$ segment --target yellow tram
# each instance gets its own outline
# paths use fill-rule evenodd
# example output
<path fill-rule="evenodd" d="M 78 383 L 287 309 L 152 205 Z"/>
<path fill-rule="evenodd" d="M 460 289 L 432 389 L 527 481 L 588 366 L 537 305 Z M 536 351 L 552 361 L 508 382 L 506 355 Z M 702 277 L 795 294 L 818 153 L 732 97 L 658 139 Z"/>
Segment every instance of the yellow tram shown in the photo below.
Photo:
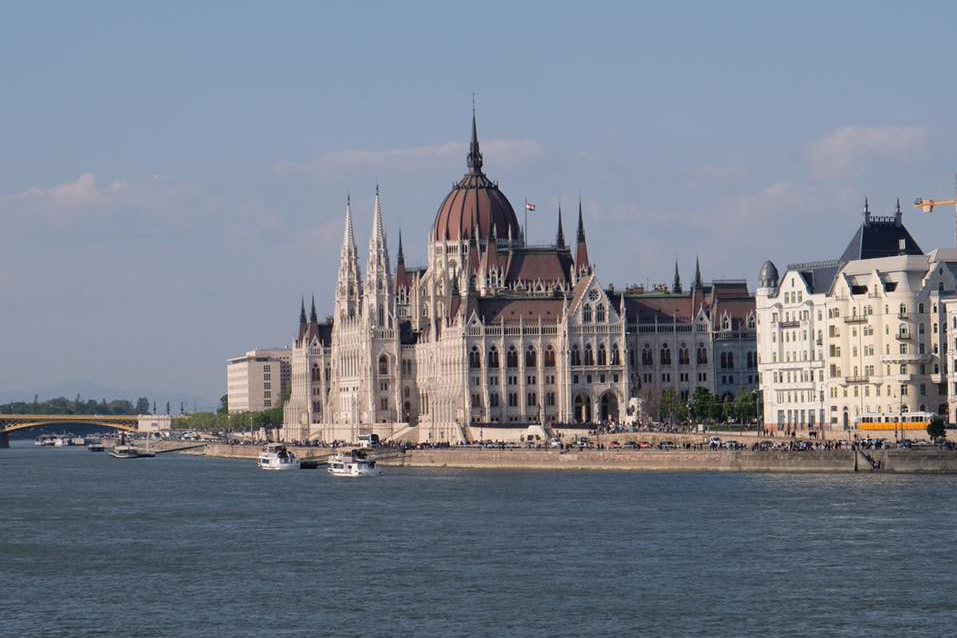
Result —
<path fill-rule="evenodd" d="M 856 429 L 864 431 L 883 430 L 925 430 L 935 415 L 930 412 L 905 412 L 893 414 L 886 413 L 876 414 L 865 414 L 856 419 Z"/>

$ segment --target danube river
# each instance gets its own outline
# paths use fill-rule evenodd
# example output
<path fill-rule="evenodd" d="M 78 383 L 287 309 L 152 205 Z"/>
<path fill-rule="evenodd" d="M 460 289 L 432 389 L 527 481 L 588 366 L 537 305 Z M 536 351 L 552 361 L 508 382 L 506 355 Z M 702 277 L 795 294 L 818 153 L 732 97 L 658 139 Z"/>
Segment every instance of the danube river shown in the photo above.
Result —
<path fill-rule="evenodd" d="M 917 637 L 952 635 L 957 609 L 957 477 L 940 475 L 689 474 L 385 469 L 383 477 L 363 480 L 334 479 L 323 471 L 263 472 L 253 462 L 166 454 L 153 459 L 119 460 L 79 448 L 37 448 L 21 440 L 0 454 L 0 635 L 58 637 L 111 636 L 147 637 L 486 636 L 805 636 Z"/>

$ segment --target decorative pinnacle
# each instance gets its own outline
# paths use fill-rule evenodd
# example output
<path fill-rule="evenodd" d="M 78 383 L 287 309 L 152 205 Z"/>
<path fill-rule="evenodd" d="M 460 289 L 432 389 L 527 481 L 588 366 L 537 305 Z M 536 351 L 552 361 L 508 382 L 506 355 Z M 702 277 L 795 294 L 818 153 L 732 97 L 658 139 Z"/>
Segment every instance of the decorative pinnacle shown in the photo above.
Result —
<path fill-rule="evenodd" d="M 477 130 L 475 109 L 474 94 L 473 95 L 472 132 L 469 152 L 467 158 L 467 166 L 475 173 L 481 172 L 483 162 L 478 140 L 477 135 Z"/>
<path fill-rule="evenodd" d="M 558 228 L 556 240 L 556 245 L 560 247 L 565 247 L 565 242 L 563 228 L 561 208 L 561 204 L 559 201 L 558 210 Z"/>

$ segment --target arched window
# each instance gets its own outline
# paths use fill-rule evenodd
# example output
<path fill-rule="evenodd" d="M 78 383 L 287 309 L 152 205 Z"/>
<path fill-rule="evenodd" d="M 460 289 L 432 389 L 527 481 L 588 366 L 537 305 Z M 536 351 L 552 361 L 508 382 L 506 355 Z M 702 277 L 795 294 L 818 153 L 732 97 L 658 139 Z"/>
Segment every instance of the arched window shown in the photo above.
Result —
<path fill-rule="evenodd" d="M 604 344 L 599 344 L 597 352 L 597 364 L 602 366 L 607 364 L 606 351 Z"/>
<path fill-rule="evenodd" d="M 379 375 L 389 375 L 389 361 L 387 355 L 384 354 L 379 357 L 378 361 Z"/>
<path fill-rule="evenodd" d="M 698 364 L 708 364 L 708 353 L 707 349 L 703 343 L 699 343 L 696 356 Z"/>
<path fill-rule="evenodd" d="M 671 353 L 668 344 L 663 344 L 660 353 L 660 365 L 671 365 Z"/>
<path fill-rule="evenodd" d="M 652 351 L 649 344 L 644 344 L 642 351 L 641 359 L 644 366 L 649 366 L 653 365 L 653 356 Z"/>
<path fill-rule="evenodd" d="M 723 352 L 720 355 L 720 368 L 722 369 L 726 369 L 727 367 L 727 353 Z"/>
<path fill-rule="evenodd" d="M 594 365 L 594 359 L 593 352 L 591 344 L 585 344 L 585 352 L 584 359 L 585 365 L 589 366 Z"/>
<path fill-rule="evenodd" d="M 604 305 L 600 304 L 596 306 L 596 322 L 601 323 L 605 322 L 605 310 Z"/>
<path fill-rule="evenodd" d="M 734 369 L 733 353 L 728 351 L 727 355 L 727 359 L 728 369 Z"/>
<path fill-rule="evenodd" d="M 921 324 L 918 324 L 918 333 L 920 334 L 924 334 L 925 332 L 925 326 L 923 323 L 919 323 Z"/>
<path fill-rule="evenodd" d="M 380 400 L 380 409 L 383 410 L 388 410 L 388 398 L 383 396 Z"/>
<path fill-rule="evenodd" d="M 378 321 L 377 325 L 381 328 L 384 324 L 384 309 L 381 305 L 377 309 L 377 321 Z"/>
<path fill-rule="evenodd" d="M 514 346 L 511 346 L 507 352 L 506 368 L 518 368 L 518 355 L 516 350 Z"/>
<path fill-rule="evenodd" d="M 619 350 L 617 344 L 613 344 L 611 350 L 611 354 L 610 361 L 611 365 L 620 365 L 620 357 Z"/>
<path fill-rule="evenodd" d="M 536 351 L 533 347 L 529 346 L 526 351 L 525 356 L 525 367 L 536 367 L 537 363 Z"/>
<path fill-rule="evenodd" d="M 320 381 L 320 369 L 318 365 L 313 365 L 311 371 L 311 380 L 315 382 Z"/>
<path fill-rule="evenodd" d="M 919 303 L 918 309 L 918 313 L 921 314 L 925 313 L 924 312 L 924 305 L 923 303 Z"/>
<path fill-rule="evenodd" d="M 899 314 L 902 316 L 906 316 L 907 312 L 906 305 L 907 304 L 901 303 L 899 307 Z"/>
<path fill-rule="evenodd" d="M 579 349 L 578 345 L 573 345 L 571 352 L 571 366 L 581 366 L 581 353 Z"/>
<path fill-rule="evenodd" d="M 592 314 L 590 305 L 586 303 L 583 307 L 582 312 L 582 323 L 590 323 L 592 319 Z"/>
<path fill-rule="evenodd" d="M 545 351 L 544 356 L 544 367 L 555 367 L 555 353 L 552 347 L 548 346 Z"/>
<path fill-rule="evenodd" d="M 479 349 L 475 346 L 473 346 L 470 352 L 469 357 L 469 364 L 470 368 L 477 369 L 481 367 Z"/>
<path fill-rule="evenodd" d="M 678 354 L 678 361 L 679 365 L 688 365 L 690 362 L 690 354 L 686 344 L 682 343 L 680 346 Z"/>
<path fill-rule="evenodd" d="M 489 351 L 488 356 L 487 367 L 492 368 L 499 368 L 499 354 L 496 347 L 492 346 Z"/>

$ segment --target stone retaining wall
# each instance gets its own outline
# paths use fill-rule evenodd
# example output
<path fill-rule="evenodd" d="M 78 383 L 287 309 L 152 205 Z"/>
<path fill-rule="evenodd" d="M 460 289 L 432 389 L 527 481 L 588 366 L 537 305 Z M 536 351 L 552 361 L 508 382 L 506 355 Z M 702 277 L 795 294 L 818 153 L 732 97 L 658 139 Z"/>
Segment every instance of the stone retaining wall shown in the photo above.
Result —
<path fill-rule="evenodd" d="M 653 450 L 631 451 L 581 451 L 450 449 L 410 450 L 391 459 L 382 459 L 382 464 L 412 467 L 452 467 L 486 469 L 569 469 L 574 470 L 772 472 L 853 472 L 855 468 L 854 452 L 847 450 L 785 452 Z M 885 472 L 957 472 L 957 451 L 876 451 L 870 455 L 881 463 Z M 865 459 L 858 459 L 858 467 L 861 472 L 871 472 Z"/>

